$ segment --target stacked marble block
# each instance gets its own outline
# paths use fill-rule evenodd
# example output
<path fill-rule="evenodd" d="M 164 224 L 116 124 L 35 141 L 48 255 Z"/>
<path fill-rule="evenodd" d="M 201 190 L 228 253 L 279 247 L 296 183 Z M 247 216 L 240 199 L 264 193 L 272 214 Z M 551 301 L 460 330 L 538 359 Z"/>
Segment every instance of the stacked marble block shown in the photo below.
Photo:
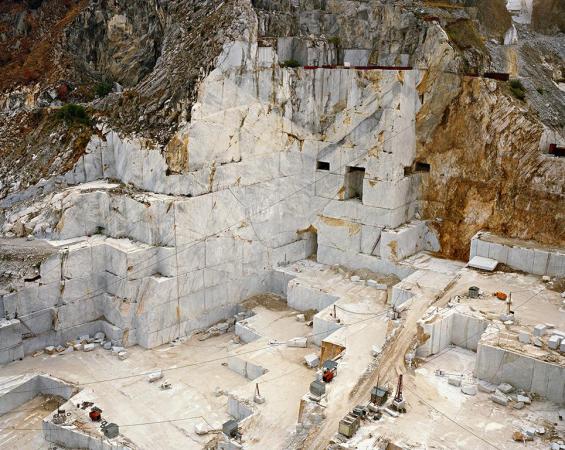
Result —
<path fill-rule="evenodd" d="M 300 311 L 314 310 L 320 312 L 334 304 L 340 297 L 335 293 L 331 293 L 327 292 L 320 287 L 312 284 L 307 281 L 297 277 L 288 281 L 287 296 L 287 302 L 290 308 Z M 316 314 L 313 319 L 313 333 L 309 339 L 309 342 L 319 346 L 322 340 L 342 326 L 333 321 L 327 321 L 322 319 Z"/>
<path fill-rule="evenodd" d="M 359 230 L 350 242 L 335 242 L 320 221 L 319 243 L 319 260 L 328 264 L 337 263 L 340 257 L 348 262 L 359 253 L 365 267 L 384 272 L 391 270 L 390 265 L 374 259 L 382 254 L 382 259 L 401 259 L 423 249 L 437 250 L 437 240 L 429 237 L 429 230 L 419 222 L 399 230 L 390 231 L 412 220 L 418 208 L 419 173 L 405 175 L 405 168 L 414 165 L 415 151 L 414 120 L 418 102 L 415 86 L 416 71 L 375 71 L 368 77 L 361 77 L 357 71 L 344 69 L 307 71 L 295 80 L 295 73 L 276 67 L 277 55 L 273 50 L 235 42 L 226 47 L 216 70 L 204 81 L 198 103 L 194 109 L 192 122 L 179 132 L 182 138 L 190 141 L 190 171 L 182 175 L 166 175 L 166 163 L 158 151 L 141 149 L 139 143 L 122 138 L 111 130 L 104 130 L 105 139 L 94 138 L 89 148 L 94 160 L 108 161 L 90 170 L 78 167 L 75 182 L 82 182 L 85 172 L 90 178 L 111 177 L 153 192 L 208 197 L 204 194 L 230 187 L 244 204 L 251 205 L 259 183 L 265 183 L 262 192 L 297 192 L 293 188 L 302 186 L 304 191 L 295 194 L 292 202 L 286 202 L 283 217 L 290 217 L 296 207 L 353 223 Z M 362 202 L 340 198 L 347 166 L 365 168 Z M 274 84 L 280 84 L 297 98 L 315 98 L 313 102 L 299 103 L 299 109 L 288 110 L 292 105 L 281 98 L 272 98 Z M 329 162 L 329 173 L 315 172 L 315 162 Z M 323 116 L 333 116 L 334 123 L 322 130 L 319 118 Z M 311 187 L 306 183 L 313 175 L 317 181 Z M 242 142 L 233 143 L 232 135 L 241 136 Z M 281 111 L 282 116 L 268 114 L 270 110 Z M 217 200 L 225 200 L 225 194 L 220 193 Z M 249 207 L 249 212 L 257 213 L 258 209 Z M 244 123 L 242 130 L 233 126 Z M 224 92 L 221 98 L 216 95 L 218 91 Z"/>
<path fill-rule="evenodd" d="M 332 142 L 332 131 L 336 143 L 323 146 L 318 155 L 318 162 L 326 165 L 316 173 L 315 195 L 322 211 L 315 225 L 318 231 L 318 261 L 328 264 L 341 263 L 352 267 L 361 266 L 381 273 L 396 273 L 392 262 L 399 261 L 422 250 L 439 250 L 439 243 L 424 221 L 414 220 L 419 204 L 419 185 L 422 174 L 404 170 L 415 163 L 415 133 L 412 125 L 417 107 L 417 97 L 415 87 L 415 71 L 402 71 L 402 84 L 396 79 L 397 71 L 383 71 L 379 74 L 383 86 L 377 95 L 381 96 L 379 102 L 363 103 L 360 107 L 367 115 L 352 118 L 346 111 L 337 115 L 335 124 L 330 128 L 328 141 Z M 347 198 L 347 178 L 350 168 L 363 170 L 362 191 L 361 198 Z M 345 139 L 353 148 L 345 148 L 340 139 Z"/>
<path fill-rule="evenodd" d="M 340 296 L 327 292 L 321 288 L 312 285 L 299 278 L 296 278 L 289 281 L 287 291 L 287 303 L 290 308 L 300 311 L 315 310 L 320 311 L 333 304 Z"/>
<path fill-rule="evenodd" d="M 216 68 L 204 82 L 190 123 L 179 132 L 179 139 L 191 141 L 189 172 L 181 175 L 166 175 L 166 163 L 160 152 L 141 148 L 139 143 L 121 137 L 111 130 L 103 129 L 104 139 L 93 138 L 84 158 L 104 163 L 96 165 L 83 160 L 68 181 L 80 182 L 101 177 L 112 177 L 146 190 L 168 194 L 200 196 L 201 202 L 212 202 L 216 205 L 227 205 L 226 212 L 261 213 L 261 209 L 250 205 L 267 206 L 271 194 L 293 193 L 295 197 L 282 208 L 276 208 L 272 215 L 286 218 L 304 215 L 306 227 L 313 222 L 304 211 L 323 211 L 324 216 L 350 221 L 360 229 L 352 235 L 352 242 L 331 240 L 336 229 L 326 231 L 320 222 L 318 256 L 324 263 L 353 262 L 359 253 L 364 266 L 383 273 L 393 270 L 387 259 L 399 260 L 420 250 L 429 248 L 425 224 L 417 223 L 393 232 L 389 231 L 411 220 L 417 211 L 419 174 L 405 175 L 405 168 L 413 165 L 415 156 L 414 119 L 419 100 L 415 87 L 416 71 L 377 71 L 363 77 L 356 70 L 328 69 L 302 72 L 300 78 L 292 71 L 280 69 L 277 64 L 280 57 L 272 49 L 236 42 L 226 46 Z M 363 182 L 363 202 L 342 201 L 339 197 L 348 165 L 365 168 L 366 172 Z M 287 243 L 300 224 L 293 229 L 285 224 L 282 236 L 272 223 L 259 222 L 255 227 L 275 248 Z M 271 95 L 275 86 L 298 98 L 314 98 L 312 102 L 293 103 Z M 330 163 L 330 173 L 315 172 L 316 161 Z M 319 118 L 334 117 L 334 122 L 323 130 Z M 229 198 L 233 194 L 248 208 L 244 211 Z M 218 191 L 216 201 L 204 194 Z M 311 187 L 307 182 L 313 175 L 317 181 Z M 240 136 L 238 143 L 233 141 L 233 135 Z M 376 245 L 382 234 L 383 244 Z M 378 260 L 382 250 L 384 262 Z M 220 191 L 229 187 L 233 192 Z M 268 111 L 280 111 L 280 116 Z"/>
<path fill-rule="evenodd" d="M 259 182 L 269 181 L 284 175 L 285 163 L 285 156 L 276 151 L 249 156 L 244 159 L 239 155 L 232 155 L 233 164 L 228 164 L 218 159 L 218 166 L 205 165 L 205 155 L 198 156 L 191 153 L 193 170 L 185 174 L 167 174 L 168 167 L 165 159 L 158 149 L 145 149 L 140 142 L 123 137 L 111 129 L 102 128 L 103 137 L 93 136 L 87 147 L 86 152 L 79 160 L 73 169 L 65 175 L 65 181 L 72 185 L 100 179 L 116 179 L 148 192 L 165 194 L 169 195 L 198 197 L 233 186 L 249 186 Z M 92 161 L 104 161 L 101 165 L 92 164 Z M 212 160 L 214 155 L 210 155 L 208 162 Z M 209 142 L 204 148 L 208 150 Z M 301 172 L 297 165 L 297 172 Z"/>
<path fill-rule="evenodd" d="M 217 242 L 203 242 L 199 245 L 177 251 L 171 247 L 156 247 L 124 239 L 115 239 L 97 236 L 66 245 L 59 252 L 44 261 L 40 268 L 41 278 L 15 293 L 6 295 L 2 298 L 6 314 L 10 317 L 18 317 L 17 322 L 12 320 L 0 329 L 3 334 L 10 332 L 9 348 L 20 348 L 22 334 L 29 334 L 23 341 L 25 354 L 50 345 L 58 345 L 71 340 L 82 334 L 92 334 L 102 330 L 116 344 L 129 345 L 138 344 L 150 348 L 217 322 L 235 313 L 237 304 L 247 292 L 264 288 L 230 282 L 225 273 L 206 269 L 205 251 L 210 259 Z M 179 264 L 177 277 L 177 260 L 185 261 L 184 265 Z M 21 356 L 19 350 L 11 359 Z"/>
<path fill-rule="evenodd" d="M 271 290 L 270 267 L 304 258 L 312 253 L 314 242 L 309 233 L 296 237 L 296 232 L 282 233 L 284 220 L 273 226 L 267 221 L 257 223 L 254 230 L 241 225 L 246 214 L 236 207 L 237 202 L 231 194 L 217 193 L 191 199 L 180 199 L 148 194 L 136 199 L 118 195 L 108 190 L 72 193 L 67 199 L 57 237 L 70 239 L 49 242 L 61 251 L 41 264 L 41 279 L 12 294 L 5 295 L 2 300 L 7 317 L 21 319 L 21 331 L 30 335 L 24 341 L 24 352 L 28 353 L 49 345 L 57 345 L 73 339 L 80 334 L 94 334 L 101 330 L 113 340 L 125 345 L 136 344 L 152 347 L 234 315 L 236 304 L 247 296 Z M 114 239 L 98 235 L 88 238 L 75 236 L 83 232 L 94 233 L 103 226 L 103 232 L 132 238 Z M 256 239 L 255 231 L 263 232 L 266 237 L 275 230 L 277 235 L 268 246 Z M 20 351 L 11 346 L 2 352 L 9 360 L 21 357 Z M 237 231 L 222 232 L 222 227 L 229 229 L 230 223 L 238 223 Z M 305 228 L 291 219 L 289 229 Z M 181 225 L 174 233 L 174 214 Z M 211 230 L 217 234 L 206 237 Z M 218 215 L 210 216 L 213 208 Z M 16 330 L 17 326 L 12 324 L 10 330 Z M 137 217 L 133 223 L 128 217 Z"/>
<path fill-rule="evenodd" d="M 508 239 L 502 239 L 497 242 L 492 242 L 493 239 L 489 233 L 485 232 L 479 232 L 472 238 L 471 243 L 470 258 L 477 256 L 487 257 L 493 259 L 514 269 L 537 275 L 560 276 L 565 275 L 565 250 L 561 249 L 535 248 L 535 243 L 527 247 L 519 242 L 514 242 Z"/>
<path fill-rule="evenodd" d="M 146 245 L 136 245 L 126 240 L 115 240 L 97 236 L 89 239 L 72 242 L 51 241 L 52 246 L 60 247 L 59 252 L 45 260 L 40 267 L 40 279 L 15 293 L 6 295 L 3 299 L 6 313 L 11 317 L 17 316 L 22 323 L 21 332 L 27 337 L 23 340 L 25 353 L 29 353 L 49 345 L 58 345 L 74 339 L 79 335 L 92 334 L 102 330 L 115 343 L 122 343 L 123 334 L 127 327 L 122 328 L 110 322 L 108 318 L 112 316 L 112 304 L 107 293 L 108 289 L 126 299 L 130 292 L 132 282 L 148 276 L 149 268 L 143 274 L 137 269 L 143 264 L 149 265 L 157 256 L 156 249 Z M 128 266 L 131 270 L 128 277 Z"/>
<path fill-rule="evenodd" d="M 312 283 L 300 277 L 293 278 L 288 282 L 287 295 L 287 302 L 290 308 L 300 311 L 314 310 L 318 312 L 313 316 L 313 331 L 312 336 L 308 338 L 308 342 L 320 346 L 325 339 L 344 326 L 348 321 L 336 321 L 333 315 L 333 305 L 337 303 L 337 316 L 344 315 L 341 311 L 339 303 L 345 304 L 346 308 L 355 308 L 357 303 L 362 306 L 360 312 L 364 314 L 369 314 L 379 302 L 379 297 L 382 289 L 376 285 L 366 285 L 364 280 L 351 281 L 337 276 L 333 279 L 317 283 Z M 329 287 L 332 292 L 326 292 Z"/>

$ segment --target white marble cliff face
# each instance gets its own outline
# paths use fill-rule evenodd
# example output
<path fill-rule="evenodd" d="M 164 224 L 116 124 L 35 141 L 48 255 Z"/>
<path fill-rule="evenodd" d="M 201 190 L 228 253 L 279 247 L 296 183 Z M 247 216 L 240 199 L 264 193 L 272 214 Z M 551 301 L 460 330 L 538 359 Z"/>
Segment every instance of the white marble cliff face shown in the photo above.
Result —
<path fill-rule="evenodd" d="M 238 302 L 250 295 L 270 290 L 270 269 L 309 256 L 318 243 L 318 259 L 327 264 L 343 263 L 385 272 L 405 273 L 394 264 L 421 249 L 438 246 L 422 221 L 391 231 L 414 218 L 418 207 L 418 175 L 406 170 L 413 166 L 415 155 L 415 115 L 418 104 L 415 71 L 362 71 L 343 69 L 312 70 L 280 68 L 275 51 L 245 41 L 226 45 L 214 71 L 202 82 L 191 120 L 176 136 L 187 167 L 179 174 L 167 174 L 167 163 L 160 151 L 103 127 L 100 136 L 94 136 L 74 169 L 65 176 L 67 183 L 78 186 L 47 196 L 35 205 L 39 236 L 53 240 L 80 239 L 82 244 L 53 243 L 63 250 L 44 263 L 37 289 L 48 289 L 41 284 L 54 283 L 59 290 L 26 310 L 29 301 L 22 293 L 8 299 L 23 320 L 37 311 L 50 310 L 28 350 L 55 341 L 101 321 L 107 324 L 105 330 L 123 343 L 153 347 L 234 314 Z M 359 198 L 349 198 L 351 170 L 357 167 Z M 4 227 L 4 232 L 25 216 L 15 208 Z M 101 183 L 98 179 L 111 179 L 132 186 L 122 190 L 118 184 Z M 48 326 L 56 314 L 57 326 Z M 84 238 L 98 233 L 107 237 Z M 51 272 L 62 265 L 65 272 Z M 69 265 L 69 259 L 78 258 L 76 264 Z"/>

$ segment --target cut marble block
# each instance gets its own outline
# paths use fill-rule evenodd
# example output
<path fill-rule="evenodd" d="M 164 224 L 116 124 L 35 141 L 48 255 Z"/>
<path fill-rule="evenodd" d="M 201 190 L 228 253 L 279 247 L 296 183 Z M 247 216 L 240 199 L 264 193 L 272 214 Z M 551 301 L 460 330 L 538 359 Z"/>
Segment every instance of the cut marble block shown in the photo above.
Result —
<path fill-rule="evenodd" d="M 498 261 L 488 258 L 479 256 L 475 256 L 468 262 L 468 266 L 479 269 L 489 271 L 494 271 L 497 265 L 498 265 Z"/>

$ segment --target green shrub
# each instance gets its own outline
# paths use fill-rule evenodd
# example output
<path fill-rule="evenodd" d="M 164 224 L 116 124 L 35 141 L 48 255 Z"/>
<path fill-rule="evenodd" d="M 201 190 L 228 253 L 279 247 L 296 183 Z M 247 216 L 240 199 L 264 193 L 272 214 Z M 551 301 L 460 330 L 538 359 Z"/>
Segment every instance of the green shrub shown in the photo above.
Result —
<path fill-rule="evenodd" d="M 518 89 L 524 89 L 523 85 L 519 79 L 511 79 L 509 82 L 511 88 Z"/>
<path fill-rule="evenodd" d="M 525 89 L 523 85 L 520 80 L 516 79 L 513 79 L 509 81 L 509 83 L 510 89 L 513 95 L 520 100 L 524 100 L 525 98 Z"/>
<path fill-rule="evenodd" d="M 290 60 L 285 60 L 281 65 L 281 67 L 294 68 L 300 67 L 301 65 L 298 61 L 293 59 L 288 59 Z"/>
<path fill-rule="evenodd" d="M 328 42 L 332 44 L 337 47 L 340 45 L 340 38 L 337 36 L 333 36 L 328 39 Z"/>
<path fill-rule="evenodd" d="M 67 123 L 73 123 L 90 124 L 90 118 L 87 111 L 83 106 L 75 104 L 70 103 L 63 106 L 57 111 L 56 116 L 59 120 L 63 120 Z"/>
<path fill-rule="evenodd" d="M 97 84 L 96 85 L 94 90 L 97 97 L 104 97 L 107 95 L 111 92 L 112 92 L 113 87 L 113 83 L 108 81 L 102 81 Z"/>

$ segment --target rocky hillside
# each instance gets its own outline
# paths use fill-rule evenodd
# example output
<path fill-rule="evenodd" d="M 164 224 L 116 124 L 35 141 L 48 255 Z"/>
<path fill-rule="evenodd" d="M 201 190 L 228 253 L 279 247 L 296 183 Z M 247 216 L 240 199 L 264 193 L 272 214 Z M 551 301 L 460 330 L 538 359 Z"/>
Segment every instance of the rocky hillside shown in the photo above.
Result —
<path fill-rule="evenodd" d="M 490 230 L 499 234 L 551 244 L 565 242 L 565 231 L 562 225 L 565 215 L 563 204 L 564 173 L 562 164 L 556 164 L 554 159 L 543 154 L 540 148 L 544 127 L 522 102 L 508 95 L 507 88 L 492 80 L 467 79 L 463 81 L 459 95 L 450 102 L 439 126 L 428 141 L 420 143 L 418 155 L 432 167 L 422 184 L 424 216 L 430 218 L 440 232 L 443 255 L 465 260 L 469 240 L 478 230 Z M 426 111 L 422 109 L 420 117 L 424 120 Z"/>
<path fill-rule="evenodd" d="M 505 0 L 368 0 L 206 0 L 113 0 L 10 0 L 0 6 L 0 198 L 13 195 L 70 171 L 83 154 L 90 139 L 105 125 L 125 135 L 142 139 L 146 147 L 160 151 L 167 161 L 167 175 L 190 172 L 185 128 L 190 124 L 198 92 L 226 44 L 240 39 L 276 49 L 281 64 L 342 64 L 353 55 L 367 55 L 363 63 L 387 66 L 411 66 L 421 71 L 418 86 L 422 104 L 416 120 L 418 156 L 431 170 L 423 177 L 421 214 L 440 232 L 443 255 L 465 259 L 471 234 L 485 228 L 508 236 L 534 238 L 548 244 L 565 241 L 563 226 L 565 181 L 562 161 L 546 156 L 550 143 L 563 144 L 565 132 L 565 51 L 563 1 L 535 0 L 532 11 L 507 11 Z M 486 72 L 510 73 L 511 82 L 476 78 Z"/>

